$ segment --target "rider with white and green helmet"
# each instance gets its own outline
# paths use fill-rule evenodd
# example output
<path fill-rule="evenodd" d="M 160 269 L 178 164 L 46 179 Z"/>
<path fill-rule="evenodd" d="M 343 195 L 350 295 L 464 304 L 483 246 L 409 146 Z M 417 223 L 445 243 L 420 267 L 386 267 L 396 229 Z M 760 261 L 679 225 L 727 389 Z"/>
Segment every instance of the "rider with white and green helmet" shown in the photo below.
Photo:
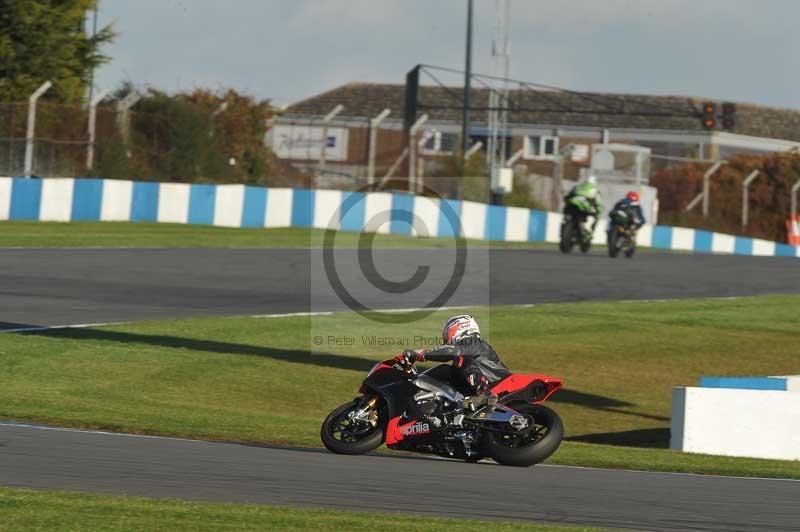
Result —
<path fill-rule="evenodd" d="M 571 189 L 564 199 L 564 214 L 576 217 L 583 224 L 590 215 L 593 219 L 591 231 L 593 233 L 599 217 L 603 211 L 602 199 L 597 186 L 596 176 L 590 175 L 585 181 L 578 184 Z"/>

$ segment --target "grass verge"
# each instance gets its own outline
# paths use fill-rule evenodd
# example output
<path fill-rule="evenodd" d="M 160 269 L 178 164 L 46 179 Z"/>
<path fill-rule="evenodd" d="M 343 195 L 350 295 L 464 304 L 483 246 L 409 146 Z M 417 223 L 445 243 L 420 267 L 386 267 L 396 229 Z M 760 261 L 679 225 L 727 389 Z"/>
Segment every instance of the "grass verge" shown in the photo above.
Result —
<path fill-rule="evenodd" d="M 318 424 L 332 408 L 352 398 L 370 365 L 410 345 L 423 345 L 437 333 L 446 313 L 438 312 L 411 326 L 398 327 L 373 323 L 351 313 L 315 317 L 187 319 L 83 329 L 53 330 L 40 333 L 0 334 L 0 418 L 153 434 L 319 447 Z M 533 371 L 565 378 L 567 388 L 554 395 L 553 404 L 565 420 L 567 440 L 549 462 L 572 465 L 733 475 L 800 478 L 800 462 L 689 455 L 668 450 L 671 388 L 696 384 L 701 375 L 760 375 L 796 373 L 800 297 L 776 296 L 754 298 L 652 302 L 556 304 L 533 307 L 485 307 L 473 309 L 488 338 L 510 367 L 519 372 Z"/>
<path fill-rule="evenodd" d="M 270 229 L 250 228 L 227 228 L 195 225 L 111 222 L 79 222 L 75 223 L 25 222 L 0 222 L 0 247 L 37 247 L 70 248 L 74 247 L 151 248 L 297 248 L 322 247 L 324 231 L 319 229 L 283 228 Z M 429 238 L 378 234 L 372 246 L 382 248 L 445 248 L 455 246 L 455 241 L 450 238 Z M 470 247 L 513 248 L 555 248 L 554 244 L 538 242 L 490 242 L 478 240 L 467 240 Z M 360 241 L 361 234 L 354 232 L 337 232 L 335 243 L 336 247 L 357 247 L 368 245 Z"/>
<path fill-rule="evenodd" d="M 397 515 L 318 509 L 305 509 L 239 504 L 224 504 L 59 492 L 48 492 L 0 488 L 0 530 L 34 530 L 42 532 L 71 530 L 115 532 L 147 530 L 153 532 L 162 531 L 189 530 L 200 532 L 266 530 L 299 531 L 371 531 L 375 530 L 394 531 L 421 530 L 433 532 L 449 532 L 453 530 L 479 530 L 487 527 L 487 522 L 406 515 L 399 519 Z M 553 532 L 599 532 L 595 528 L 529 524 L 491 521 L 491 530 L 508 531 Z"/>

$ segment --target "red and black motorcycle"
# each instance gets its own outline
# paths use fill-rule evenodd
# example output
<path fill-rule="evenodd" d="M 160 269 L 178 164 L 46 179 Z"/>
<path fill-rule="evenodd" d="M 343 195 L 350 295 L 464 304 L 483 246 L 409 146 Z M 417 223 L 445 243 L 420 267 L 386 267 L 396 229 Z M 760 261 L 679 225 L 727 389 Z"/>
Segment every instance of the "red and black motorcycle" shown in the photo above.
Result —
<path fill-rule="evenodd" d="M 360 388 L 361 396 L 337 408 L 326 417 L 321 428 L 321 439 L 327 449 L 338 454 L 363 454 L 378 448 L 383 442 L 392 449 L 434 454 L 473 462 L 489 457 L 503 465 L 530 466 L 544 461 L 557 450 L 563 437 L 562 421 L 556 412 L 541 404 L 563 385 L 560 379 L 534 374 L 527 375 L 513 374 L 491 386 L 492 395 L 466 396 L 449 384 L 451 368 L 450 364 L 442 364 L 420 373 L 413 363 L 406 365 L 390 359 L 375 364 Z"/>

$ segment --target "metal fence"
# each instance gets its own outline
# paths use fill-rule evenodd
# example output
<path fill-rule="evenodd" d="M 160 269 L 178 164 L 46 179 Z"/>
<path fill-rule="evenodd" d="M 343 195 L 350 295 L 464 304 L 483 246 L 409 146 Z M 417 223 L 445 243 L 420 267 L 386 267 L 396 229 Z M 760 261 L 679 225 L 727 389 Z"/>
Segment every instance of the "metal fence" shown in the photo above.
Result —
<path fill-rule="evenodd" d="M 96 106 L 67 105 L 48 102 L 0 103 L 0 175 L 11 176 L 63 177 L 100 176 L 108 178 L 231 183 L 244 183 L 279 186 L 286 185 L 298 176 L 286 175 L 292 171 L 273 157 L 263 144 L 263 126 L 250 122 L 242 125 L 242 114 L 228 116 L 199 105 L 182 114 L 178 111 L 150 112 L 153 106 L 142 105 L 143 110 L 126 110 L 123 99 Z"/>
<path fill-rule="evenodd" d="M 31 105 L 27 103 L 0 103 L 0 175 L 19 176 L 30 175 L 44 177 L 78 176 L 92 174 L 99 153 L 110 147 L 111 142 L 119 139 L 119 130 L 117 126 L 117 113 L 113 107 L 99 107 L 94 117 L 95 142 L 91 142 L 90 111 L 88 107 L 39 102 L 36 106 L 32 122 L 29 118 Z M 30 168 L 26 168 L 26 150 L 31 152 Z"/>

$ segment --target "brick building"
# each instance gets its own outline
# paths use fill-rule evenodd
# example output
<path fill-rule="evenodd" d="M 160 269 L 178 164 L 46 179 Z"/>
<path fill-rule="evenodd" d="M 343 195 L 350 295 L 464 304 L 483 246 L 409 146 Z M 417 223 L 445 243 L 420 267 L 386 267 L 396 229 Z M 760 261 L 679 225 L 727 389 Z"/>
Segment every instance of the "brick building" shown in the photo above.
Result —
<path fill-rule="evenodd" d="M 654 169 L 686 159 L 719 160 L 736 153 L 765 153 L 800 148 L 800 111 L 736 103 L 736 122 L 731 130 L 707 129 L 702 124 L 702 99 L 685 97 L 587 93 L 521 89 L 509 91 L 508 135 L 507 156 L 522 151 L 514 166 L 515 174 L 552 176 L 556 157 L 569 145 L 571 149 L 564 163 L 564 178 L 575 178 L 591 161 L 591 145 L 601 143 L 632 144 L 649 148 L 652 155 L 650 165 Z M 359 185 L 367 180 L 370 146 L 371 120 L 387 108 L 391 112 L 376 129 L 375 156 L 375 174 L 378 180 L 396 163 L 406 148 L 406 86 L 398 84 L 351 83 L 293 104 L 273 121 L 268 140 L 276 155 L 301 171 L 319 174 L 323 118 L 340 104 L 342 110 L 328 123 L 323 177 L 333 186 Z M 426 113 L 429 117 L 417 134 L 428 138 L 418 152 L 426 175 L 434 172 L 460 150 L 461 111 L 455 97 L 463 90 L 459 87 L 420 86 L 414 118 Z M 470 143 L 487 140 L 489 89 L 475 88 L 471 92 L 472 105 Z M 396 167 L 395 176 L 409 175 L 406 157 Z"/>

